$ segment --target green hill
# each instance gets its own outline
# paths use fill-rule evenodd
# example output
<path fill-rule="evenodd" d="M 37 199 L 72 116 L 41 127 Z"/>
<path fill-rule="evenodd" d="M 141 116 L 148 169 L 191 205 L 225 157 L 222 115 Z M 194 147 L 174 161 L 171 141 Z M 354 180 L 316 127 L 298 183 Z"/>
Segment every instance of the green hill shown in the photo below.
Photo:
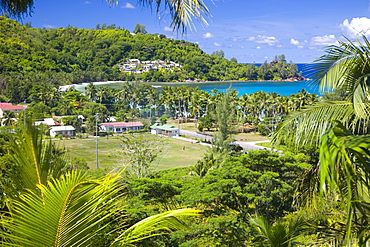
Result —
<path fill-rule="evenodd" d="M 260 68 L 253 65 L 239 64 L 234 61 L 230 61 L 219 56 L 205 54 L 196 44 L 180 40 L 168 39 L 165 35 L 157 34 L 133 35 L 127 30 L 118 27 L 114 24 L 110 25 L 103 25 L 97 29 L 79 29 L 75 27 L 52 29 L 37 29 L 19 24 L 15 21 L 4 17 L 0 17 L 0 90 L 29 90 L 32 84 L 42 81 L 56 86 L 64 84 L 111 80 L 174 81 L 183 81 L 187 79 L 211 80 L 232 80 L 247 79 L 252 80 L 261 79 L 265 80 L 276 79 L 285 79 L 297 75 L 297 68 L 294 63 L 288 64 L 283 60 L 263 64 Z M 123 63 L 129 59 L 173 61 L 182 65 L 181 69 L 172 71 L 164 70 L 154 70 L 142 74 L 126 73 L 120 71 L 117 65 Z"/>

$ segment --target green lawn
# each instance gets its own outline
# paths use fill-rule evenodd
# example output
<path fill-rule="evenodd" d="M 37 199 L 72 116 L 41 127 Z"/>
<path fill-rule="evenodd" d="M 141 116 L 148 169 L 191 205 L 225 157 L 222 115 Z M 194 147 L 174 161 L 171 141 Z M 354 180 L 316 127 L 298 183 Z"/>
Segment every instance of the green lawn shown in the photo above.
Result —
<path fill-rule="evenodd" d="M 248 133 L 236 133 L 238 134 L 234 135 L 234 139 L 237 141 L 250 142 L 259 141 L 263 141 L 268 140 L 268 138 L 259 134 L 260 133 L 256 132 L 258 133 L 252 132 Z M 190 122 L 186 123 L 180 123 L 180 129 L 191 131 L 199 131 L 197 128 L 197 123 L 195 122 Z M 169 125 L 173 125 L 177 127 L 179 125 L 178 124 L 177 120 L 169 119 L 168 122 Z M 211 129 L 211 131 L 208 131 L 204 130 L 205 133 L 214 134 L 215 132 L 215 130 Z"/>
<path fill-rule="evenodd" d="M 152 169 L 159 170 L 195 165 L 196 161 L 202 158 L 207 149 L 207 147 L 171 138 L 166 138 L 168 143 L 162 153 L 161 152 L 152 164 Z M 96 138 L 90 138 L 88 139 L 73 139 L 57 140 L 56 143 L 67 149 L 68 158 L 79 157 L 84 158 L 90 168 L 95 168 L 96 164 Z M 120 141 L 119 137 L 108 137 L 110 138 L 100 137 L 98 142 L 99 146 L 99 166 L 100 168 L 109 170 L 113 168 L 121 165 L 121 158 L 116 155 L 116 153 L 120 148 Z M 182 149 L 185 145 L 185 150 Z"/>

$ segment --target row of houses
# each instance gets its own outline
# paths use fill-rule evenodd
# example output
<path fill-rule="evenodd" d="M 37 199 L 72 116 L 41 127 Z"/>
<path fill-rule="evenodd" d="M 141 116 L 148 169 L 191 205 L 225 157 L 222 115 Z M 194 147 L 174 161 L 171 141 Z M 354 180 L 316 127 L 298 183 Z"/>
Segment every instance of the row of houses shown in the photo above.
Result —
<path fill-rule="evenodd" d="M 172 61 L 166 62 L 162 60 L 148 61 L 141 61 L 138 59 L 128 59 L 124 64 L 118 65 L 121 71 L 125 72 L 140 73 L 148 72 L 151 70 L 166 69 L 172 71 L 174 67 L 175 68 L 179 68 L 183 67 L 181 65 L 177 63 Z"/>
<path fill-rule="evenodd" d="M 145 126 L 140 122 L 111 122 L 107 123 L 101 123 L 99 126 L 100 132 L 107 132 L 109 131 L 115 133 L 125 133 L 123 132 L 142 130 Z M 149 127 L 152 134 L 170 136 L 170 137 L 179 135 L 179 129 L 173 126 L 169 125 L 164 125 L 157 123 Z M 75 130 L 73 126 L 51 126 L 50 129 L 50 136 L 55 137 L 57 134 L 61 136 L 73 136 Z"/>
<path fill-rule="evenodd" d="M 49 128 L 51 137 L 54 137 L 58 135 L 63 136 L 75 136 L 75 127 L 68 125 L 63 126 L 52 118 L 44 118 L 46 119 L 35 121 L 35 126 L 44 125 Z M 130 131 L 135 131 L 143 129 L 144 125 L 140 122 L 110 122 L 108 123 L 102 123 L 98 126 L 101 132 L 105 132 L 122 133 Z M 151 129 L 151 133 L 158 135 L 175 136 L 179 135 L 179 130 L 173 126 L 167 125 L 163 125 L 156 123 L 150 127 Z M 28 106 L 22 105 L 13 105 L 10 103 L 0 103 L 0 118 L 4 118 L 7 111 L 18 113 L 24 110 Z"/>

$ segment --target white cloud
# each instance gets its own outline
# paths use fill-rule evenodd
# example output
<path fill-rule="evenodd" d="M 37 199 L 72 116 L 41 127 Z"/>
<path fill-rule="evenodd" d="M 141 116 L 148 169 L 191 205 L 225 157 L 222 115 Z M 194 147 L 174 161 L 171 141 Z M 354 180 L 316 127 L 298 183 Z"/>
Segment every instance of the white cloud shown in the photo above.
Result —
<path fill-rule="evenodd" d="M 54 25 L 44 24 L 43 27 L 48 28 L 55 28 L 55 26 Z"/>
<path fill-rule="evenodd" d="M 312 38 L 311 41 L 311 45 L 322 45 L 324 46 L 333 45 L 337 43 L 337 38 L 333 35 L 325 35 L 323 36 L 317 36 Z"/>
<path fill-rule="evenodd" d="M 259 35 L 255 37 L 250 37 L 249 36 L 248 41 L 254 41 L 252 42 L 267 44 L 271 46 L 274 45 L 279 42 L 275 37 L 271 36 L 261 35 Z"/>
<path fill-rule="evenodd" d="M 233 37 L 229 39 L 232 41 L 237 42 L 245 41 L 245 39 L 243 38 L 237 37 Z"/>
<path fill-rule="evenodd" d="M 209 32 L 208 32 L 204 34 L 203 33 L 203 38 L 212 38 L 215 36 Z"/>
<path fill-rule="evenodd" d="M 214 41 L 214 45 L 220 47 L 218 46 L 222 46 L 222 44 L 215 42 Z"/>
<path fill-rule="evenodd" d="M 256 49 L 261 49 L 261 47 L 259 46 L 257 46 Z"/>
<path fill-rule="evenodd" d="M 300 45 L 296 46 L 300 49 L 303 49 L 304 47 Z"/>
<path fill-rule="evenodd" d="M 130 3 L 126 2 L 126 3 L 122 8 L 134 9 L 136 7 L 134 6 Z"/>
<path fill-rule="evenodd" d="M 162 29 L 165 31 L 173 31 L 173 29 L 167 26 L 166 26 Z"/>
<path fill-rule="evenodd" d="M 358 18 L 354 18 L 350 21 L 347 19 L 346 18 L 340 26 L 347 34 L 348 35 L 352 38 L 356 37 L 358 35 L 363 35 L 370 36 L 370 19 L 366 17 L 356 17 Z"/>
<path fill-rule="evenodd" d="M 88 4 L 92 4 L 91 3 L 90 1 L 86 1 L 82 3 L 86 5 Z"/>
<path fill-rule="evenodd" d="M 301 43 L 299 41 L 293 38 L 291 38 L 290 43 L 293 45 L 297 45 L 297 46 Z"/>

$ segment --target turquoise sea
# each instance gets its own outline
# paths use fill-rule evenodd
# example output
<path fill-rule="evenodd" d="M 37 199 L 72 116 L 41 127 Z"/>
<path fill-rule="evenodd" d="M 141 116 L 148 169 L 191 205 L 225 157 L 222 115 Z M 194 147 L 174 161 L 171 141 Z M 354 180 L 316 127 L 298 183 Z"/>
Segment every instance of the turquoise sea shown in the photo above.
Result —
<path fill-rule="evenodd" d="M 250 94 L 259 91 L 269 92 L 270 93 L 275 92 L 279 94 L 288 96 L 304 89 L 310 93 L 314 93 L 319 95 L 323 95 L 319 91 L 318 86 L 313 84 L 311 79 L 304 81 L 289 82 L 283 81 L 257 81 L 247 82 L 243 81 L 221 82 L 201 82 L 195 83 L 191 82 L 179 83 L 150 83 L 155 87 L 159 89 L 165 86 L 178 86 L 185 85 L 191 87 L 198 87 L 202 90 L 210 92 L 215 89 L 219 91 L 225 91 L 229 88 L 234 89 L 240 93 L 237 95 Z M 123 83 L 124 82 L 96 82 L 97 87 L 106 87 L 121 88 Z M 307 78 L 309 78 L 309 73 L 305 71 L 306 64 L 298 64 L 298 70 L 302 71 L 302 75 Z M 85 86 L 89 83 L 85 83 L 81 85 L 76 85 L 76 90 L 84 91 Z"/>
<path fill-rule="evenodd" d="M 239 92 L 239 96 L 246 94 L 250 94 L 259 91 L 269 92 L 270 93 L 275 92 L 281 95 L 286 95 L 288 96 L 304 89 L 311 93 L 320 94 L 317 86 L 311 84 L 311 80 L 306 81 L 287 82 L 283 81 L 264 81 L 242 82 L 228 82 L 206 83 L 196 83 L 174 84 L 170 84 L 170 86 L 174 86 L 185 85 L 192 87 L 198 87 L 203 90 L 210 92 L 214 89 L 225 92 L 229 88 L 234 89 Z"/>

